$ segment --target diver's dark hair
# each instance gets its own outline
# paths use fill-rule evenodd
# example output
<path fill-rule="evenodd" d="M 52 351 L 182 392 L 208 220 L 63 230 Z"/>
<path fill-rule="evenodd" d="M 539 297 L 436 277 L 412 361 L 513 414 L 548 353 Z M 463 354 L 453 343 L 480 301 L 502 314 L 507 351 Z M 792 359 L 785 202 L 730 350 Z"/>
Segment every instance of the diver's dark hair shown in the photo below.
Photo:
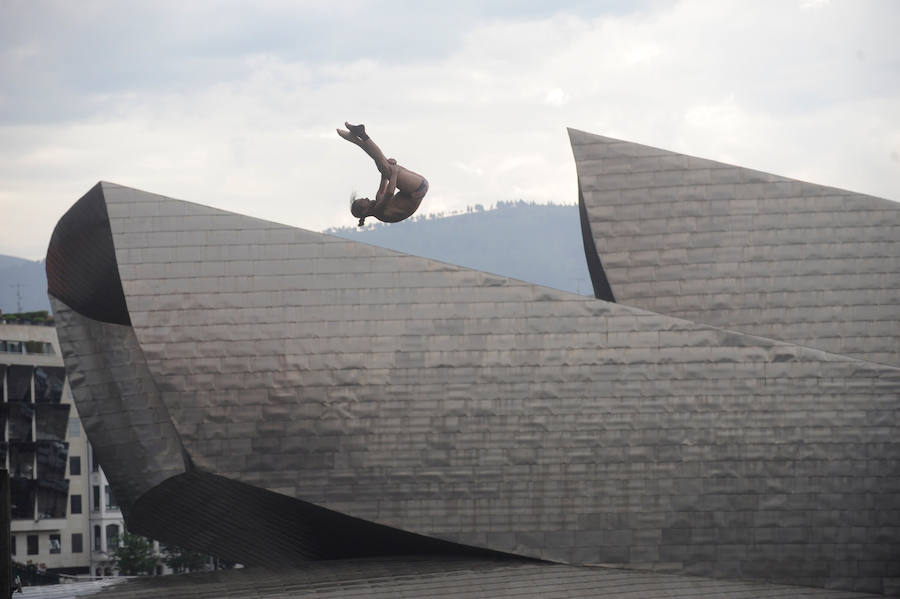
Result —
<path fill-rule="evenodd" d="M 355 191 L 351 196 L 351 214 L 355 217 L 359 218 L 358 226 L 363 228 L 365 219 L 367 215 L 363 211 L 356 203 L 357 199 L 368 199 L 366 198 L 356 198 Z"/>

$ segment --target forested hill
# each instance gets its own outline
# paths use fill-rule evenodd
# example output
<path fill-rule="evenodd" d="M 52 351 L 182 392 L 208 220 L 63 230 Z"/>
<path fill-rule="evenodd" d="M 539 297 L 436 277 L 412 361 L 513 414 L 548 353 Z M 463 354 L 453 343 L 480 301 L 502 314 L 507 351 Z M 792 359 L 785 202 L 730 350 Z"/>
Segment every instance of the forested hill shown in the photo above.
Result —
<path fill-rule="evenodd" d="M 593 294 L 584 253 L 577 205 L 538 205 L 521 202 L 500 202 L 495 209 L 485 210 L 478 206 L 464 213 L 447 216 L 418 217 L 394 224 L 377 224 L 360 229 L 350 226 L 324 231 L 341 237 L 416 255 L 585 295 Z"/>
<path fill-rule="evenodd" d="M 0 255 L 0 311 L 7 313 L 37 311 L 50 309 L 47 293 L 47 286 L 44 261 L 33 261 L 5 255 Z"/>

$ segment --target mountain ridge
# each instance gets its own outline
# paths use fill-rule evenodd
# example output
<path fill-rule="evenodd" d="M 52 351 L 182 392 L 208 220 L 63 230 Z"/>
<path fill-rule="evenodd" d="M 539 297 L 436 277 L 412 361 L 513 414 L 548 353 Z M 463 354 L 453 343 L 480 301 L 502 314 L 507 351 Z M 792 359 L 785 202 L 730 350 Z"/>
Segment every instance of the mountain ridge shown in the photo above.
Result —
<path fill-rule="evenodd" d="M 374 224 L 361 229 L 346 227 L 327 229 L 325 233 L 390 249 L 583 295 L 593 294 L 582 242 L 580 219 L 577 205 L 537 204 L 520 202 L 500 202 L 493 208 L 485 210 L 478 205 L 467 212 L 435 217 L 428 215 L 393 224 Z"/>
<path fill-rule="evenodd" d="M 44 260 L 34 261 L 7 255 L 0 255 L 0 309 L 3 313 L 26 312 L 45 310 L 50 310 L 49 301 L 47 295 L 47 284 Z"/>

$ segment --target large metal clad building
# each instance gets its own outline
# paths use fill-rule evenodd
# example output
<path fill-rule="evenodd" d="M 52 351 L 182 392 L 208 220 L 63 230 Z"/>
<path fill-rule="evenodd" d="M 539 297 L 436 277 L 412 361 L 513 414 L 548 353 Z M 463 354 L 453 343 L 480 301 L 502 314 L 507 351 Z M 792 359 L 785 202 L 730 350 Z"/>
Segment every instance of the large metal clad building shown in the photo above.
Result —
<path fill-rule="evenodd" d="M 488 550 L 569 563 L 664 567 L 686 573 L 876 591 L 892 588 L 900 552 L 900 424 L 900 369 L 783 340 L 753 336 L 625 305 L 602 246 L 599 253 L 617 303 L 587 298 L 101 182 L 60 219 L 48 252 L 49 284 L 70 381 L 88 433 L 133 529 L 161 540 L 213 552 L 241 563 L 282 563 L 321 557 Z M 595 207 L 585 198 L 588 221 L 597 238 Z"/>

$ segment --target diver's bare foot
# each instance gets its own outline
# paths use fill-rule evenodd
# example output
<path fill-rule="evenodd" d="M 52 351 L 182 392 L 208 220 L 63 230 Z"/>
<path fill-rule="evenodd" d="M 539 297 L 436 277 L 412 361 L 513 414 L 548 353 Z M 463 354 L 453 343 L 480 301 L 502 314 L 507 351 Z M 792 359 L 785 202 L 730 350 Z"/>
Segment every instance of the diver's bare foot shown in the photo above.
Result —
<path fill-rule="evenodd" d="M 348 141 L 359 144 L 360 140 L 351 132 L 339 129 L 336 129 L 338 135 Z"/>
<path fill-rule="evenodd" d="M 345 125 L 350 132 L 351 133 L 360 139 L 364 141 L 370 137 L 366 134 L 364 124 L 356 125 L 352 125 L 348 123 L 350 122 L 345 122 Z"/>

